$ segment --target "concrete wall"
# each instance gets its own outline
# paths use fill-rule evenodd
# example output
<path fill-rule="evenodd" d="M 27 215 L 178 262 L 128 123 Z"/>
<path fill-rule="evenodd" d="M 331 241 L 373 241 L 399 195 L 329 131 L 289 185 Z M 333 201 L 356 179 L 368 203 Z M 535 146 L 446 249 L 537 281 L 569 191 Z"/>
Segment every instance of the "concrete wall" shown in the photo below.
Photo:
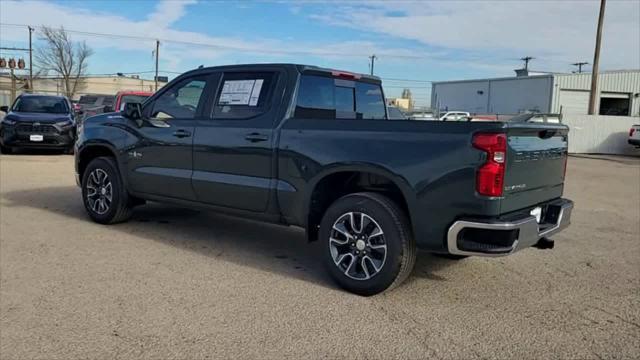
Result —
<path fill-rule="evenodd" d="M 627 143 L 629 131 L 632 125 L 636 124 L 640 124 L 640 117 L 614 116 L 586 115 L 567 114 L 563 116 L 562 122 L 570 127 L 569 140 L 569 153 L 578 153 L 610 154 L 629 155 L 640 155 L 640 149 L 637 149 Z"/>

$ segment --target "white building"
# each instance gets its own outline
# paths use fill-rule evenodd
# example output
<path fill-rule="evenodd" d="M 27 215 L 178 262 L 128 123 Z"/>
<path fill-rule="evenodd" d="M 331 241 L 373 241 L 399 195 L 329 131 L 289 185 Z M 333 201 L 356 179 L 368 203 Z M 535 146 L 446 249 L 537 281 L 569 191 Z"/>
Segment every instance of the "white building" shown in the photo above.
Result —
<path fill-rule="evenodd" d="M 587 114 L 591 81 L 591 73 L 558 74 L 554 73 L 544 74 L 530 72 L 528 76 L 472 80 L 437 82 L 432 83 L 431 107 L 435 109 L 465 111 L 476 114 L 515 114 L 530 111 L 535 111 L 544 113 Z M 597 113 L 601 115 L 640 116 L 640 70 L 601 71 L 598 81 L 598 100 L 596 104 Z"/>
<path fill-rule="evenodd" d="M 155 92 L 155 81 L 131 76 L 93 76 L 91 77 L 84 77 L 79 84 L 73 100 L 77 100 L 81 95 L 91 94 L 114 95 L 119 91 L 142 91 Z M 27 90 L 27 77 L 23 75 L 13 82 L 7 74 L 0 74 L 0 105 L 9 105 L 13 102 L 14 98 Z M 59 78 L 36 78 L 33 82 L 33 92 L 39 94 L 62 95 L 64 94 L 63 80 Z M 158 89 L 166 84 L 166 82 L 158 81 Z"/>

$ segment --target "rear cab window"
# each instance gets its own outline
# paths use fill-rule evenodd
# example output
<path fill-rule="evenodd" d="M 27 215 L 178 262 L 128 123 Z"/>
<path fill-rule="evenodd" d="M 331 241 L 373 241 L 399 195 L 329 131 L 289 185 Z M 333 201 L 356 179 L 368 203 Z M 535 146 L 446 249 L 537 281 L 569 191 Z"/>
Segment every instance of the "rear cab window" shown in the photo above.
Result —
<path fill-rule="evenodd" d="M 351 80 L 340 79 L 326 76 L 303 74 L 300 79 L 294 117 L 300 118 L 331 119 L 381 120 L 386 118 L 384 99 L 380 84 Z"/>

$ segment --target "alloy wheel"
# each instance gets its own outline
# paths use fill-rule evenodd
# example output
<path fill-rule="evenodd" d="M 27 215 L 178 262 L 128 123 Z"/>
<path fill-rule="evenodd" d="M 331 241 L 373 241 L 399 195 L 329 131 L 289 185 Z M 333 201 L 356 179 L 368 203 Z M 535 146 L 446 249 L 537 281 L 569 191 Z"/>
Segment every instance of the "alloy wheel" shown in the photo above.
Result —
<path fill-rule="evenodd" d="M 360 212 L 349 212 L 342 215 L 334 222 L 330 234 L 329 244 L 331 255 L 336 266 L 348 277 L 355 280 L 367 280 L 378 274 L 385 264 L 387 253 L 387 246 L 382 228 L 371 216 Z"/>
<path fill-rule="evenodd" d="M 113 198 L 113 187 L 108 175 L 104 170 L 98 168 L 93 170 L 87 178 L 86 189 L 86 197 L 91 210 L 100 215 L 102 215 L 108 212 L 111 206 Z"/>

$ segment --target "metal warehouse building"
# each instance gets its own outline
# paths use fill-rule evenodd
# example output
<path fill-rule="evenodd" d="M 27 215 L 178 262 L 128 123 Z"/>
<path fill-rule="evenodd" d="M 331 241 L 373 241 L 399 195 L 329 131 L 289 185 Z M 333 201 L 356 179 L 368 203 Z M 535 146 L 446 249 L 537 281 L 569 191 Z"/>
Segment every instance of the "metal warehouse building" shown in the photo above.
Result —
<path fill-rule="evenodd" d="M 536 74 L 530 73 L 526 76 L 473 80 L 438 82 L 432 83 L 431 107 L 435 109 L 452 111 L 457 110 L 478 114 L 513 114 L 531 111 L 546 113 L 587 114 L 591 81 L 591 73 L 567 74 Z M 640 116 L 640 70 L 619 70 L 599 73 L 598 86 L 599 94 L 596 106 L 600 115 Z"/>

